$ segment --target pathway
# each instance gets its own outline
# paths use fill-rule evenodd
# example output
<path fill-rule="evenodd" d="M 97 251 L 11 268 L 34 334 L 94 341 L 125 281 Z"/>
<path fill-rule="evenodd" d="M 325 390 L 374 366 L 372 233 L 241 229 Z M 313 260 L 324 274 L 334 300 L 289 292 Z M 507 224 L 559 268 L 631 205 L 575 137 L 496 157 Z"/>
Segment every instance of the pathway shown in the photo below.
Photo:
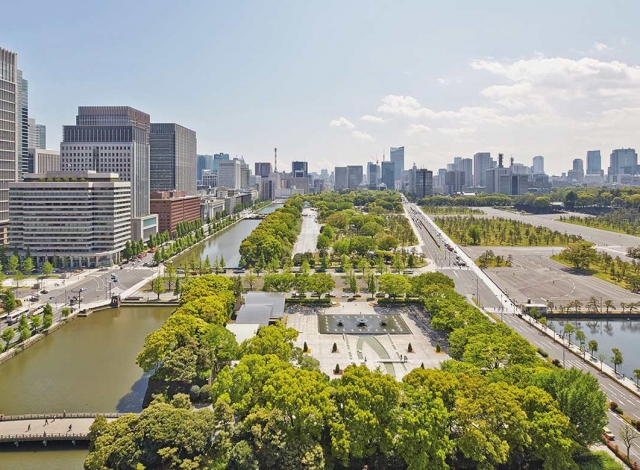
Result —
<path fill-rule="evenodd" d="M 90 414 L 57 414 L 37 415 L 3 416 L 0 422 L 0 442 L 15 442 L 17 446 L 19 442 L 36 441 L 43 441 L 46 446 L 46 441 L 57 440 L 71 441 L 87 439 L 90 427 L 98 414 Z M 104 414 L 108 421 L 112 421 L 123 414 Z"/>

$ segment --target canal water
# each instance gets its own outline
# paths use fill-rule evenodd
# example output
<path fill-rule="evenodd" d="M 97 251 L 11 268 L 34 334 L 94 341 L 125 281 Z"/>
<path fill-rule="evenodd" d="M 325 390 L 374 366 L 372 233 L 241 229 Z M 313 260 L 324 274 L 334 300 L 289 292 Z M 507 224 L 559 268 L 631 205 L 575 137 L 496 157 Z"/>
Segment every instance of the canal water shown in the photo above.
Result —
<path fill-rule="evenodd" d="M 581 329 L 586 334 L 586 345 L 590 339 L 598 341 L 598 352 L 595 353 L 596 357 L 601 353 L 607 356 L 606 363 L 612 366 L 611 358 L 612 354 L 612 348 L 618 348 L 623 354 L 623 364 L 617 368 L 628 377 L 633 378 L 633 370 L 640 368 L 640 349 L 638 346 L 640 339 L 640 321 L 615 320 L 607 321 L 584 320 L 570 321 L 577 329 Z M 561 333 L 566 322 L 562 321 L 549 321 L 549 326 L 554 324 L 556 333 Z M 576 344 L 575 333 L 572 337 L 572 343 Z"/>
<path fill-rule="evenodd" d="M 258 219 L 242 220 L 220 234 L 191 249 L 189 252 L 181 255 L 175 260 L 174 265 L 180 267 L 186 262 L 192 259 L 199 260 L 204 260 L 208 256 L 211 264 L 213 265 L 215 259 L 224 256 L 225 266 L 231 268 L 239 266 L 240 260 L 239 247 L 242 241 L 260 224 L 261 220 Z M 282 204 L 272 204 L 260 210 L 259 214 L 267 214 L 275 211 L 277 208 L 282 207 Z"/>

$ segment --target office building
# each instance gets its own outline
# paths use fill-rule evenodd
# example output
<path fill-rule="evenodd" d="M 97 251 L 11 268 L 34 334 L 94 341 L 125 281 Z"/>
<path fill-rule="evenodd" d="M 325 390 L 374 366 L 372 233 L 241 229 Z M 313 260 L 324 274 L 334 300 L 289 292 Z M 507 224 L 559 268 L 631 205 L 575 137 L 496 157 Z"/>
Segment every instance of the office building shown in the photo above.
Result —
<path fill-rule="evenodd" d="M 465 172 L 465 186 L 469 188 L 473 186 L 473 159 L 469 158 L 462 158 L 458 165 L 458 169 Z"/>
<path fill-rule="evenodd" d="M 28 172 L 28 158 L 29 136 L 28 109 L 28 81 L 23 78 L 22 71 L 18 70 L 18 121 L 16 125 L 18 140 L 18 150 L 17 165 L 18 179 L 22 179 L 23 175 Z"/>
<path fill-rule="evenodd" d="M 587 152 L 587 174 L 594 175 L 602 175 L 601 154 L 600 150 L 592 150 Z"/>
<path fill-rule="evenodd" d="M 347 167 L 335 167 L 335 177 L 334 190 L 339 191 L 348 189 L 348 174 Z"/>
<path fill-rule="evenodd" d="M 394 175 L 395 181 L 402 181 L 402 178 L 405 166 L 404 161 L 405 157 L 404 152 L 404 146 L 402 147 L 390 147 L 390 161 L 395 164 L 394 171 Z M 388 189 L 396 189 L 392 187 Z"/>
<path fill-rule="evenodd" d="M 202 183 L 202 174 L 204 170 L 208 170 L 213 171 L 213 155 L 197 155 L 197 181 Z"/>
<path fill-rule="evenodd" d="M 523 195 L 527 193 L 529 184 L 529 176 L 526 174 L 519 174 L 514 170 L 519 167 L 513 165 L 513 159 L 511 159 L 512 167 L 506 169 L 503 165 L 503 155 L 499 154 L 498 166 L 491 168 L 486 171 L 486 185 L 485 190 L 487 194 L 491 194 L 496 193 L 510 195 Z"/>
<path fill-rule="evenodd" d="M 533 158 L 532 173 L 535 175 L 544 174 L 544 157 L 542 156 L 535 156 Z"/>
<path fill-rule="evenodd" d="M 76 125 L 63 125 L 63 141 L 60 147 L 62 171 L 74 172 L 83 171 L 94 171 L 98 173 L 117 173 L 120 179 L 131 183 L 132 236 L 134 240 L 145 239 L 151 234 L 156 233 L 157 227 L 156 215 L 150 215 L 150 115 L 127 106 L 80 106 L 76 119 Z"/>
<path fill-rule="evenodd" d="M 256 176 L 260 176 L 262 178 L 267 178 L 272 172 L 272 168 L 271 163 L 267 162 L 258 162 L 256 163 L 255 164 L 255 174 Z"/>
<path fill-rule="evenodd" d="M 0 132 L 2 139 L 0 146 L 0 243 L 7 244 L 7 234 L 9 219 L 9 184 L 17 179 L 17 157 L 19 136 L 16 131 L 16 126 L 18 119 L 18 73 L 17 54 L 0 47 L 0 106 L 2 110 L 0 114 Z"/>
<path fill-rule="evenodd" d="M 584 171 L 584 164 L 582 159 L 578 158 L 577 158 L 573 160 L 572 169 L 578 171 Z"/>
<path fill-rule="evenodd" d="M 184 191 L 188 195 L 195 195 L 197 191 L 197 139 L 194 131 L 174 123 L 152 123 L 150 134 L 150 188 L 151 192 L 164 191 Z"/>
<path fill-rule="evenodd" d="M 308 175 L 308 163 L 305 161 L 295 161 L 293 162 L 292 163 L 292 176 L 298 178 L 303 177 L 307 177 Z"/>
<path fill-rule="evenodd" d="M 213 171 L 211 170 L 207 169 L 203 170 L 201 184 L 202 187 L 207 188 L 213 188 L 218 186 L 217 171 Z"/>
<path fill-rule="evenodd" d="M 376 189 L 379 183 L 380 177 L 380 167 L 377 163 L 369 162 L 367 166 L 367 173 L 368 185 L 370 189 Z"/>
<path fill-rule="evenodd" d="M 160 192 L 152 192 L 150 198 L 150 209 L 152 213 L 158 215 L 158 229 L 161 233 L 167 231 L 171 235 L 175 234 L 178 224 L 184 222 L 190 222 L 199 220 L 201 216 L 200 197 L 196 195 L 188 195 L 186 191 L 164 191 Z"/>
<path fill-rule="evenodd" d="M 627 149 L 616 149 L 611 152 L 610 157 L 610 165 L 608 169 L 608 175 L 633 174 L 638 163 L 638 156 L 635 149 L 629 148 Z"/>
<path fill-rule="evenodd" d="M 381 164 L 381 175 L 382 182 L 386 187 L 388 189 L 395 190 L 395 173 L 396 163 L 391 161 L 383 161 Z"/>
<path fill-rule="evenodd" d="M 29 251 L 36 265 L 40 266 L 46 261 L 53 261 L 54 257 L 63 261 L 66 268 L 108 266 L 121 260 L 121 253 L 131 236 L 131 183 L 120 181 L 116 173 L 97 173 L 93 171 L 72 172 L 52 172 L 44 174 L 26 174 L 23 181 L 14 182 L 9 185 L 9 206 L 10 220 L 9 241 L 23 256 Z"/>
<path fill-rule="evenodd" d="M 36 123 L 35 119 L 29 118 L 28 121 L 28 147 L 38 149 L 46 149 L 46 126 Z"/>
<path fill-rule="evenodd" d="M 52 172 L 61 172 L 61 161 L 60 152 L 56 150 L 33 148 L 28 148 L 28 173 L 35 173 L 42 174 Z"/>
<path fill-rule="evenodd" d="M 414 193 L 416 198 L 421 199 L 421 198 L 433 196 L 433 172 L 429 170 L 425 169 L 417 169 L 415 172 L 415 191 Z"/>
<path fill-rule="evenodd" d="M 347 172 L 348 186 L 349 190 L 356 190 L 363 182 L 363 166 L 359 165 L 351 165 L 347 167 Z"/>
<path fill-rule="evenodd" d="M 235 159 L 233 160 L 218 160 L 217 163 L 218 187 L 229 189 L 240 189 L 241 181 L 241 164 L 240 160 Z"/>
<path fill-rule="evenodd" d="M 464 171 L 460 170 L 454 170 L 450 171 L 447 171 L 445 175 L 444 188 L 444 193 L 451 195 L 464 192 L 466 188 L 465 183 L 466 180 Z"/>
<path fill-rule="evenodd" d="M 230 159 L 229 154 L 221 153 L 216 153 L 218 154 L 214 154 L 211 169 L 215 171 L 219 170 L 218 169 L 219 162 L 224 161 L 229 161 Z"/>
<path fill-rule="evenodd" d="M 491 154 L 488 152 L 481 152 L 474 154 L 473 161 L 474 187 L 479 188 L 483 188 L 487 186 L 486 177 L 486 171 L 491 168 L 493 162 L 491 158 Z"/>

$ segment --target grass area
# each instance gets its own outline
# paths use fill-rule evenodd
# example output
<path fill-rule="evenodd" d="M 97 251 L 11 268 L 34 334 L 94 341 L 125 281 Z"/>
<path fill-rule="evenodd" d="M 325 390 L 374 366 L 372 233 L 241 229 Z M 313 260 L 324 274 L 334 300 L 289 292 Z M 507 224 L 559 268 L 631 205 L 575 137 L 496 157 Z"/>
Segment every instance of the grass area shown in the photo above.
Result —
<path fill-rule="evenodd" d="M 605 223 L 585 223 L 586 218 L 576 218 L 571 220 L 562 218 L 554 220 L 569 224 L 581 226 L 603 230 L 616 233 L 627 234 L 637 236 L 638 232 L 634 230 L 622 228 L 614 227 Z"/>
<path fill-rule="evenodd" d="M 587 457 L 577 462 L 579 470 L 621 470 L 625 468 L 621 465 L 606 451 L 596 451 L 592 453 Z"/>
<path fill-rule="evenodd" d="M 422 206 L 421 208 L 424 213 L 431 215 L 486 215 L 486 212 L 480 210 L 462 206 Z"/>
<path fill-rule="evenodd" d="M 599 266 L 591 264 L 588 270 L 580 270 L 580 272 L 585 274 L 590 275 L 615 285 L 626 289 L 627 287 L 624 281 L 619 282 L 615 279 L 608 273 L 605 271 L 601 270 Z M 549 257 L 553 260 L 559 263 L 569 267 L 574 268 L 573 264 L 569 262 L 564 259 L 558 254 Z"/>
<path fill-rule="evenodd" d="M 508 263 L 505 261 L 499 262 L 494 258 L 495 259 L 491 259 L 487 260 L 486 264 L 482 264 L 484 263 L 479 259 L 474 260 L 474 263 L 478 266 L 483 268 L 489 268 L 508 267 L 508 268 L 512 267 L 512 263 Z"/>
<path fill-rule="evenodd" d="M 434 222 L 456 243 L 462 245 L 489 246 L 563 246 L 582 240 L 580 236 L 567 234 L 547 228 L 505 218 L 479 218 L 472 216 L 454 216 L 450 217 L 435 217 Z"/>

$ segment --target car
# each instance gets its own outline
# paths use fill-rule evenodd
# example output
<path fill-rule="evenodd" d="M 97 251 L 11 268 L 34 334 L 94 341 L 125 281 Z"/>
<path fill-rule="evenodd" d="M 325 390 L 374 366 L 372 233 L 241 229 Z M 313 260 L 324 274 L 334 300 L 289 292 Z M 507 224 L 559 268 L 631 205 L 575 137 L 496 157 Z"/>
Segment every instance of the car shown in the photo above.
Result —
<path fill-rule="evenodd" d="M 143 257 L 142 253 L 141 255 L 140 253 L 138 256 L 138 259 L 142 259 Z"/>
<path fill-rule="evenodd" d="M 241 268 L 237 269 L 234 269 L 233 273 L 236 274 L 241 274 L 245 273 L 245 269 Z"/>
<path fill-rule="evenodd" d="M 155 248 L 151 248 L 149 251 L 149 253 L 155 253 L 156 249 L 155 251 Z"/>
<path fill-rule="evenodd" d="M 359 298 L 363 297 L 362 296 L 360 293 L 356 293 L 355 295 L 354 293 L 354 297 Z"/>
<path fill-rule="evenodd" d="M 48 294 L 49 291 L 45 289 L 44 289 L 39 292 L 42 294 Z"/>
<path fill-rule="evenodd" d="M 315 272 L 322 273 L 326 272 L 326 268 L 320 267 L 316 268 L 315 267 Z"/>
<path fill-rule="evenodd" d="M 341 267 L 337 267 L 335 270 L 336 273 L 343 273 L 344 271 L 345 270 Z"/>
<path fill-rule="evenodd" d="M 615 436 L 612 431 L 608 428 L 607 427 L 603 427 L 603 436 L 609 441 L 615 440 Z"/>

